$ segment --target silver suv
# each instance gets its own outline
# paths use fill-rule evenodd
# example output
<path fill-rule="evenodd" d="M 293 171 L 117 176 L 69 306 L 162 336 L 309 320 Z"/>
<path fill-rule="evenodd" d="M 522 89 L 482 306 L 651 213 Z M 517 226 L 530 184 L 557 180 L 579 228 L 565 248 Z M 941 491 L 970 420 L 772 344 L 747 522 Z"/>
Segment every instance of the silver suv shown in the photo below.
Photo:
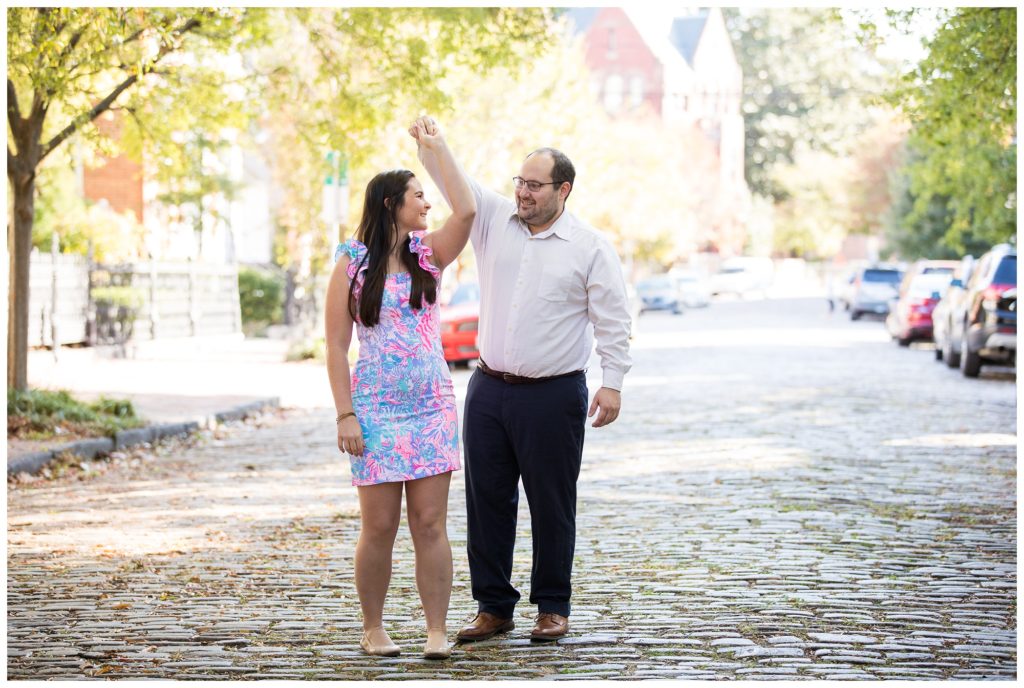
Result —
<path fill-rule="evenodd" d="M 898 296 L 899 286 L 903 277 L 903 272 L 896 268 L 879 266 L 861 268 L 855 274 L 851 283 L 848 305 L 851 320 L 858 320 L 864 313 L 872 313 L 884 316 L 888 314 L 891 302 Z"/>

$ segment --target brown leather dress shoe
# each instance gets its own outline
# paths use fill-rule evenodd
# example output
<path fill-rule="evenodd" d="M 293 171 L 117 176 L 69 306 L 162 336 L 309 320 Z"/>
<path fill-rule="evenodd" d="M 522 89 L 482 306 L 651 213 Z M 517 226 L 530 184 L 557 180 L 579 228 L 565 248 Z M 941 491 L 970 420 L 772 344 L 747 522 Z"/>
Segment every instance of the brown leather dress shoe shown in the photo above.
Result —
<path fill-rule="evenodd" d="M 553 613 L 540 613 L 537 618 L 536 624 L 531 633 L 531 639 L 539 641 L 553 641 L 563 637 L 567 632 L 569 628 L 569 622 L 566 617 Z"/>
<path fill-rule="evenodd" d="M 469 642 L 486 640 L 497 634 L 513 630 L 515 626 L 512 619 L 502 619 L 492 614 L 480 611 L 474 619 L 457 634 L 457 640 L 463 642 Z"/>

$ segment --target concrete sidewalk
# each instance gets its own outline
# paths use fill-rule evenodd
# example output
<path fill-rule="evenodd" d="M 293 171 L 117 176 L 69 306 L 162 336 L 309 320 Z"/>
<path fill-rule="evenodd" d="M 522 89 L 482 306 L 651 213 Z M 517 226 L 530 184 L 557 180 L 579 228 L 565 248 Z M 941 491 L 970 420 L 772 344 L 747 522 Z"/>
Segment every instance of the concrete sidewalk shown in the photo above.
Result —
<path fill-rule="evenodd" d="M 140 415 L 153 422 L 172 422 L 196 420 L 222 409 L 270 397 L 279 397 L 282 406 L 305 408 L 330 407 L 333 403 L 324 365 L 314 362 L 285 362 L 288 343 L 280 340 L 228 338 L 197 338 L 143 343 L 136 345 L 127 358 L 111 358 L 109 354 L 93 348 L 61 349 L 57 363 L 49 351 L 32 351 L 29 356 L 29 381 L 32 388 L 65 389 L 86 400 L 102 396 L 127 398 L 133 401 Z"/>
<path fill-rule="evenodd" d="M 207 427 L 226 417 L 237 417 L 258 407 L 278 406 L 306 408 L 331 407 L 333 403 L 324 365 L 314 362 L 284 362 L 289 343 L 279 340 L 219 337 L 142 342 L 131 346 L 125 358 L 114 358 L 108 348 L 62 348 L 56 361 L 51 351 L 40 350 L 29 352 L 29 387 L 40 389 L 67 390 L 81 400 L 94 400 L 99 396 L 132 400 L 138 414 L 155 428 Z M 8 440 L 8 468 L 14 461 L 65 447 L 70 439 L 56 438 L 46 441 Z"/>

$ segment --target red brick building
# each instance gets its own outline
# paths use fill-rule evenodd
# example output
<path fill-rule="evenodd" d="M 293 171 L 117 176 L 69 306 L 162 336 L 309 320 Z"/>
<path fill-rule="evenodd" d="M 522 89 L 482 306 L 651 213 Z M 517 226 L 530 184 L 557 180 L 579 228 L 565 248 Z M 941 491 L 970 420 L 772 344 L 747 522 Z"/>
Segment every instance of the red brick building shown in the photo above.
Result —
<path fill-rule="evenodd" d="M 568 14 L 576 32 L 583 35 L 586 61 L 591 72 L 592 90 L 609 114 L 623 118 L 653 110 L 664 122 L 697 128 L 714 145 L 718 160 L 718 183 L 714 198 L 706 201 L 716 207 L 704 216 L 715 218 L 699 232 L 703 238 L 698 248 L 728 255 L 741 253 L 747 238 L 746 218 L 750 208 L 750 194 L 744 178 L 744 127 L 741 111 L 742 73 L 719 8 L 693 10 L 681 15 L 664 10 L 607 7 L 571 9 Z"/>
<path fill-rule="evenodd" d="M 84 197 L 91 201 L 105 200 L 113 210 L 119 213 L 129 209 L 140 224 L 144 222 L 143 167 L 126 155 L 120 154 L 115 157 L 103 157 L 103 163 L 96 167 L 84 169 L 82 179 Z M 115 140 L 120 138 L 122 125 L 119 113 L 109 111 L 98 117 L 95 123 L 98 129 L 105 135 Z"/>

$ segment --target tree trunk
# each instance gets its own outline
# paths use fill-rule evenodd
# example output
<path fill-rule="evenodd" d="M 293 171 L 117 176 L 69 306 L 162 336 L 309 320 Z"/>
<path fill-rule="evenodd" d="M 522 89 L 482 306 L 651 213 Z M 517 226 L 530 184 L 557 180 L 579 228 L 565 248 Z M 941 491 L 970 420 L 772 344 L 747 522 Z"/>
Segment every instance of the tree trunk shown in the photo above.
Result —
<path fill-rule="evenodd" d="M 8 356 L 7 376 L 8 386 L 22 391 L 27 390 L 27 357 L 29 310 L 29 278 L 34 212 L 34 194 L 35 174 L 18 172 L 13 175 L 12 183 L 14 198 L 14 216 L 13 227 L 9 226 L 8 239 L 10 260 L 9 271 L 8 320 Z"/>

